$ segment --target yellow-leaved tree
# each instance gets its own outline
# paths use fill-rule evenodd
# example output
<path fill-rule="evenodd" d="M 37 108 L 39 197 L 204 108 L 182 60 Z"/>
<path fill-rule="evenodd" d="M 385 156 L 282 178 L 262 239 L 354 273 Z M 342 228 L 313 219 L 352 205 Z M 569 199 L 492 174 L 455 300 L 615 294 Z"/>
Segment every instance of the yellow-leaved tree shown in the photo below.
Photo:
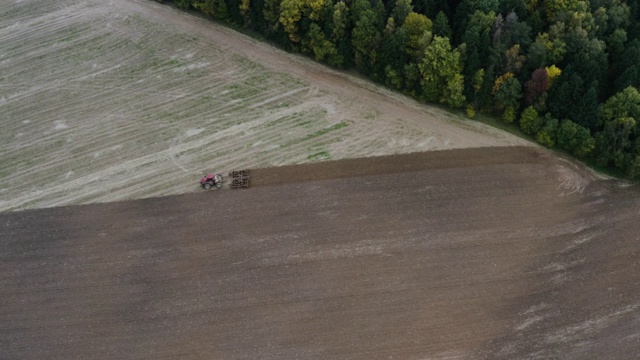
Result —
<path fill-rule="evenodd" d="M 560 69 L 554 65 L 545 68 L 546 72 L 547 70 L 548 80 L 547 91 L 552 85 L 552 84 L 557 77 L 562 73 L 561 69 Z"/>
<path fill-rule="evenodd" d="M 298 32 L 298 23 L 302 17 L 302 10 L 304 3 L 300 0 L 283 0 L 280 4 L 280 14 L 279 21 L 283 26 L 285 31 L 288 35 L 291 42 L 296 43 L 300 42 L 300 36 Z"/>

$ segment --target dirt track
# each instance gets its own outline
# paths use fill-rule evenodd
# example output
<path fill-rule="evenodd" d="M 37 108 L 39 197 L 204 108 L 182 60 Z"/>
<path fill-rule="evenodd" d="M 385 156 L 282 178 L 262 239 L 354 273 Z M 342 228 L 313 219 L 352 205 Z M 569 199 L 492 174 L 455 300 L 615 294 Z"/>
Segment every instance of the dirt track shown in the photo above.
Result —
<path fill-rule="evenodd" d="M 254 171 L 256 187 L 122 202 L 0 214 L 0 357 L 4 359 L 548 359 L 635 359 L 640 352 L 640 264 L 638 212 L 640 205 L 638 190 L 595 181 L 578 167 L 531 148 L 490 148 L 448 151 Z"/>

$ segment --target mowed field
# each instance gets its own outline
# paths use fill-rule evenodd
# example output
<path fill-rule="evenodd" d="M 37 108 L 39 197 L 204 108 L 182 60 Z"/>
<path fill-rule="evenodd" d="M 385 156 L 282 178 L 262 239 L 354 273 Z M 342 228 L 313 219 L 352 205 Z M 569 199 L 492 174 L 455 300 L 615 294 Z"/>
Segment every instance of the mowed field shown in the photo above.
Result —
<path fill-rule="evenodd" d="M 596 180 L 576 166 L 528 146 L 443 151 L 255 170 L 253 188 L 221 191 L 121 202 L 13 212 L 0 215 L 0 357 L 4 359 L 601 359 L 635 359 L 640 353 L 640 313 L 639 190 Z"/>
<path fill-rule="evenodd" d="M 211 170 L 226 173 L 230 170 L 441 149 L 524 144 L 521 140 L 499 131 L 426 106 L 347 75 L 330 70 L 302 57 L 291 55 L 215 24 L 150 1 L 46 0 L 0 2 L 0 211 L 119 200 L 194 192 L 200 175 Z"/>

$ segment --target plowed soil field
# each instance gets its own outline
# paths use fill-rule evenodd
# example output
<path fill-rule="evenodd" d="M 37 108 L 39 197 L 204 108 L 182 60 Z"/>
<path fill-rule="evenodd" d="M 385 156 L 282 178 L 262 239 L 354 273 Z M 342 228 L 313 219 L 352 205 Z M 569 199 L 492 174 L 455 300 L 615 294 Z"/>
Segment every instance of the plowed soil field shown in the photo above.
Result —
<path fill-rule="evenodd" d="M 15 0 L 0 3 L 0 359 L 640 359 L 640 191 L 636 185 L 597 179 L 584 169 L 500 131 L 415 102 L 364 81 L 283 52 L 228 29 L 148 0 Z M 252 188 L 201 192 L 196 181 L 206 171 L 226 172 L 252 168 Z"/>
<path fill-rule="evenodd" d="M 0 214 L 0 359 L 635 359 L 640 353 L 640 195 L 638 189 L 596 179 L 579 167 L 534 148 L 514 147 L 441 151 L 256 170 L 252 189 L 215 191 L 122 202 L 14 212 Z"/>

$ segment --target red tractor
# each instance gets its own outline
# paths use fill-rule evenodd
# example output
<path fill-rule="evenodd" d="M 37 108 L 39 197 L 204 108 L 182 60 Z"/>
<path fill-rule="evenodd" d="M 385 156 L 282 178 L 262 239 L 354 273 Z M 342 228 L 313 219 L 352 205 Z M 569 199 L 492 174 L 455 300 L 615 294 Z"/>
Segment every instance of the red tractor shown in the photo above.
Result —
<path fill-rule="evenodd" d="M 210 173 L 200 179 L 200 183 L 203 188 L 207 190 L 208 190 L 215 186 L 216 188 L 220 189 L 222 186 L 224 180 L 222 176 L 223 175 Z"/>

